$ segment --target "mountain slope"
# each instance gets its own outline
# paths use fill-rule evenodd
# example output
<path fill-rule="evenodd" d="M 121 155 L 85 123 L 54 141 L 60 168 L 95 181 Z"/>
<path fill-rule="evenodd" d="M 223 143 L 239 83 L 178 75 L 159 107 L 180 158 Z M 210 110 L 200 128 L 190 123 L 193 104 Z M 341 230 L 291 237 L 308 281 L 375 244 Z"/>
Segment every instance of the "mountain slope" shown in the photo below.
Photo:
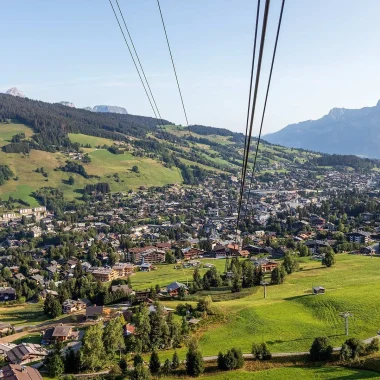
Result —
<path fill-rule="evenodd" d="M 307 149 L 332 154 L 351 154 L 374 158 L 380 158 L 380 100 L 376 106 L 359 109 L 354 109 L 334 108 L 328 114 L 317 120 L 310 120 L 290 125 L 277 132 L 265 136 L 264 139 L 274 144 L 279 144 L 284 146 Z"/>

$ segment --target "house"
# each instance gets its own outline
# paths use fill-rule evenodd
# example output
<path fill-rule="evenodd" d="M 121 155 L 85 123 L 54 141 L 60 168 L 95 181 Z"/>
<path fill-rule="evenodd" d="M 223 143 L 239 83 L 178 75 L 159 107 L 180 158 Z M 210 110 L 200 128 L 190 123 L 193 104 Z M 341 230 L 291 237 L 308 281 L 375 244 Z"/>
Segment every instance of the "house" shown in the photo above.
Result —
<path fill-rule="evenodd" d="M 320 249 L 329 247 L 330 245 L 329 243 L 321 240 L 309 240 L 304 243 L 306 247 L 310 249 L 311 253 L 314 254 L 320 253 Z"/>
<path fill-rule="evenodd" d="M 129 263 L 116 263 L 112 268 L 113 270 L 117 272 L 119 277 L 126 277 L 130 275 L 134 272 L 135 267 L 133 264 Z"/>
<path fill-rule="evenodd" d="M 146 301 L 149 298 L 150 294 L 150 290 L 145 290 L 147 291 L 136 291 L 135 296 L 136 296 L 136 300 L 140 302 L 142 301 Z"/>
<path fill-rule="evenodd" d="M 95 279 L 95 280 L 103 282 L 108 282 L 118 278 L 119 276 L 117 271 L 113 269 L 107 268 L 93 268 L 92 270 L 92 274 Z"/>
<path fill-rule="evenodd" d="M 204 255 L 205 253 L 203 250 L 195 248 L 187 248 L 182 251 L 184 256 L 184 260 L 192 260 L 199 257 Z"/>
<path fill-rule="evenodd" d="M 167 289 L 167 292 L 170 296 L 175 297 L 173 296 L 178 296 L 178 293 L 180 288 L 184 288 L 184 289 L 187 294 L 188 288 L 188 287 L 184 284 L 178 282 L 174 282 L 170 284 L 169 284 L 166 289 Z"/>
<path fill-rule="evenodd" d="M 99 306 L 93 305 L 95 306 L 90 306 L 86 308 L 86 320 L 93 319 L 91 320 L 96 320 L 101 318 L 103 316 L 104 308 L 103 306 Z"/>
<path fill-rule="evenodd" d="M 124 326 L 124 334 L 122 335 L 127 336 L 134 335 L 135 333 L 135 326 L 130 324 L 131 323 L 129 323 Z"/>
<path fill-rule="evenodd" d="M 111 292 L 114 293 L 118 291 L 122 291 L 123 293 L 127 295 L 131 295 L 135 293 L 128 285 L 122 285 L 118 284 L 120 285 L 115 285 L 111 286 Z"/>
<path fill-rule="evenodd" d="M 7 356 L 7 352 L 11 350 L 12 349 L 17 346 L 16 344 L 12 343 L 0 343 L 0 358 L 6 358 Z"/>
<path fill-rule="evenodd" d="M 148 272 L 153 269 L 153 268 L 152 264 L 148 263 L 144 263 L 139 266 L 140 271 L 147 272 Z"/>
<path fill-rule="evenodd" d="M 51 290 L 47 289 L 42 290 L 39 294 L 39 295 L 42 299 L 46 299 L 47 295 L 49 294 L 53 296 L 54 297 L 58 297 L 58 292 L 56 291 Z"/>
<path fill-rule="evenodd" d="M 41 345 L 28 343 L 22 343 L 7 352 L 7 358 L 10 363 L 15 364 L 22 364 L 40 360 L 43 360 L 49 353 Z"/>
<path fill-rule="evenodd" d="M 323 294 L 325 293 L 325 288 L 321 286 L 317 286 L 312 288 L 313 292 L 314 295 Z"/>
<path fill-rule="evenodd" d="M 278 267 L 278 262 L 271 260 L 265 259 L 265 258 L 263 259 L 259 259 L 254 262 L 254 265 L 257 267 L 261 267 L 262 272 L 266 273 L 269 272 Z"/>
<path fill-rule="evenodd" d="M 16 299 L 17 298 L 16 291 L 14 288 L 8 287 L 0 287 L 0 302 L 5 301 L 11 301 Z"/>
<path fill-rule="evenodd" d="M 32 367 L 16 364 L 9 364 L 1 369 L 0 379 L 3 380 L 44 380 L 38 370 Z"/>
<path fill-rule="evenodd" d="M 363 231 L 356 231 L 358 232 L 353 232 L 346 234 L 347 239 L 351 242 L 355 243 L 366 244 L 370 241 L 370 233 Z"/>
<path fill-rule="evenodd" d="M 86 309 L 86 303 L 81 300 L 74 300 L 68 299 L 64 301 L 62 305 L 62 312 L 65 314 L 71 314 L 71 313 L 85 309 Z"/>
<path fill-rule="evenodd" d="M 68 340 L 74 340 L 78 337 L 79 333 L 79 331 L 73 331 L 73 327 L 60 324 L 62 325 L 58 326 L 55 326 L 57 327 L 47 329 L 44 333 L 42 338 L 44 342 L 48 343 L 55 342 L 62 342 Z"/>

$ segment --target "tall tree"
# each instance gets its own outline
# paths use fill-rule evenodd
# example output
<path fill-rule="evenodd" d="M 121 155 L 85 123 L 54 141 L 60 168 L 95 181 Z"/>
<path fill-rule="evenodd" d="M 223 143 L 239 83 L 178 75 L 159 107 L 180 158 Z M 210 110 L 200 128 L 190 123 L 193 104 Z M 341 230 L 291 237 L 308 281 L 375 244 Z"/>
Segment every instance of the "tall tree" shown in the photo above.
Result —
<path fill-rule="evenodd" d="M 103 340 L 105 351 L 108 356 L 112 357 L 118 349 L 121 354 L 121 350 L 125 348 L 125 344 L 123 334 L 123 325 L 122 321 L 120 317 L 117 317 L 110 320 L 108 324 L 105 328 L 103 334 Z"/>
<path fill-rule="evenodd" d="M 89 327 L 86 331 L 83 338 L 83 342 L 81 350 L 82 352 L 82 365 L 87 368 L 91 369 L 92 371 L 102 366 L 104 361 L 105 355 L 105 351 L 103 342 L 102 338 L 103 334 L 103 330 L 102 321 L 96 324 Z"/>

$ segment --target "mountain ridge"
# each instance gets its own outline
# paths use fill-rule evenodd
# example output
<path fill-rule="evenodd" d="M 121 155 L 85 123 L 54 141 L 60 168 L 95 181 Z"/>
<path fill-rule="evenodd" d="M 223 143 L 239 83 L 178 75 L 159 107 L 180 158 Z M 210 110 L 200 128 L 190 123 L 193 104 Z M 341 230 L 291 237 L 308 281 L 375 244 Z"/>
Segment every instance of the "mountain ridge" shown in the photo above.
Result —
<path fill-rule="evenodd" d="M 303 121 L 298 123 L 291 124 L 276 132 L 268 134 L 263 137 L 268 142 L 288 147 L 301 148 L 331 154 L 350 154 L 367 157 L 376 158 L 380 158 L 380 100 L 374 107 L 364 107 L 359 109 L 333 108 L 325 115 L 319 119 Z"/>

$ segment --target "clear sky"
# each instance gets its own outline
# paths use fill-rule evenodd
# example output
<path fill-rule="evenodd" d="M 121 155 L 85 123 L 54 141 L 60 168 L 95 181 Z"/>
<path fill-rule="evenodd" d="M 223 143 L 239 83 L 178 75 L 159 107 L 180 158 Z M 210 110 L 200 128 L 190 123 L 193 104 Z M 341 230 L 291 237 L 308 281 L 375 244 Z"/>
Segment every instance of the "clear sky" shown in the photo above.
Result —
<path fill-rule="evenodd" d="M 0 29 L 1 52 L 0 67 L 0 92 L 16 86 L 31 98 L 52 102 L 71 101 L 78 107 L 106 104 L 126 107 L 129 113 L 152 116 L 152 112 L 121 36 L 108 0 L 13 0 L 2 2 Z M 378 44 L 380 37 L 380 0 L 287 0 L 264 129 L 264 133 L 272 132 L 292 123 L 321 117 L 334 107 L 357 108 L 374 105 L 380 97 L 380 51 Z M 182 89 L 190 123 L 223 127 L 243 132 L 245 127 L 249 75 L 256 0 L 161 0 L 162 7 Z M 155 0 L 119 0 L 163 118 L 178 123 L 185 123 Z M 268 67 L 281 0 L 272 0 L 266 55 L 263 67 Z M 266 83 L 267 69 L 265 69 L 262 84 Z"/>

